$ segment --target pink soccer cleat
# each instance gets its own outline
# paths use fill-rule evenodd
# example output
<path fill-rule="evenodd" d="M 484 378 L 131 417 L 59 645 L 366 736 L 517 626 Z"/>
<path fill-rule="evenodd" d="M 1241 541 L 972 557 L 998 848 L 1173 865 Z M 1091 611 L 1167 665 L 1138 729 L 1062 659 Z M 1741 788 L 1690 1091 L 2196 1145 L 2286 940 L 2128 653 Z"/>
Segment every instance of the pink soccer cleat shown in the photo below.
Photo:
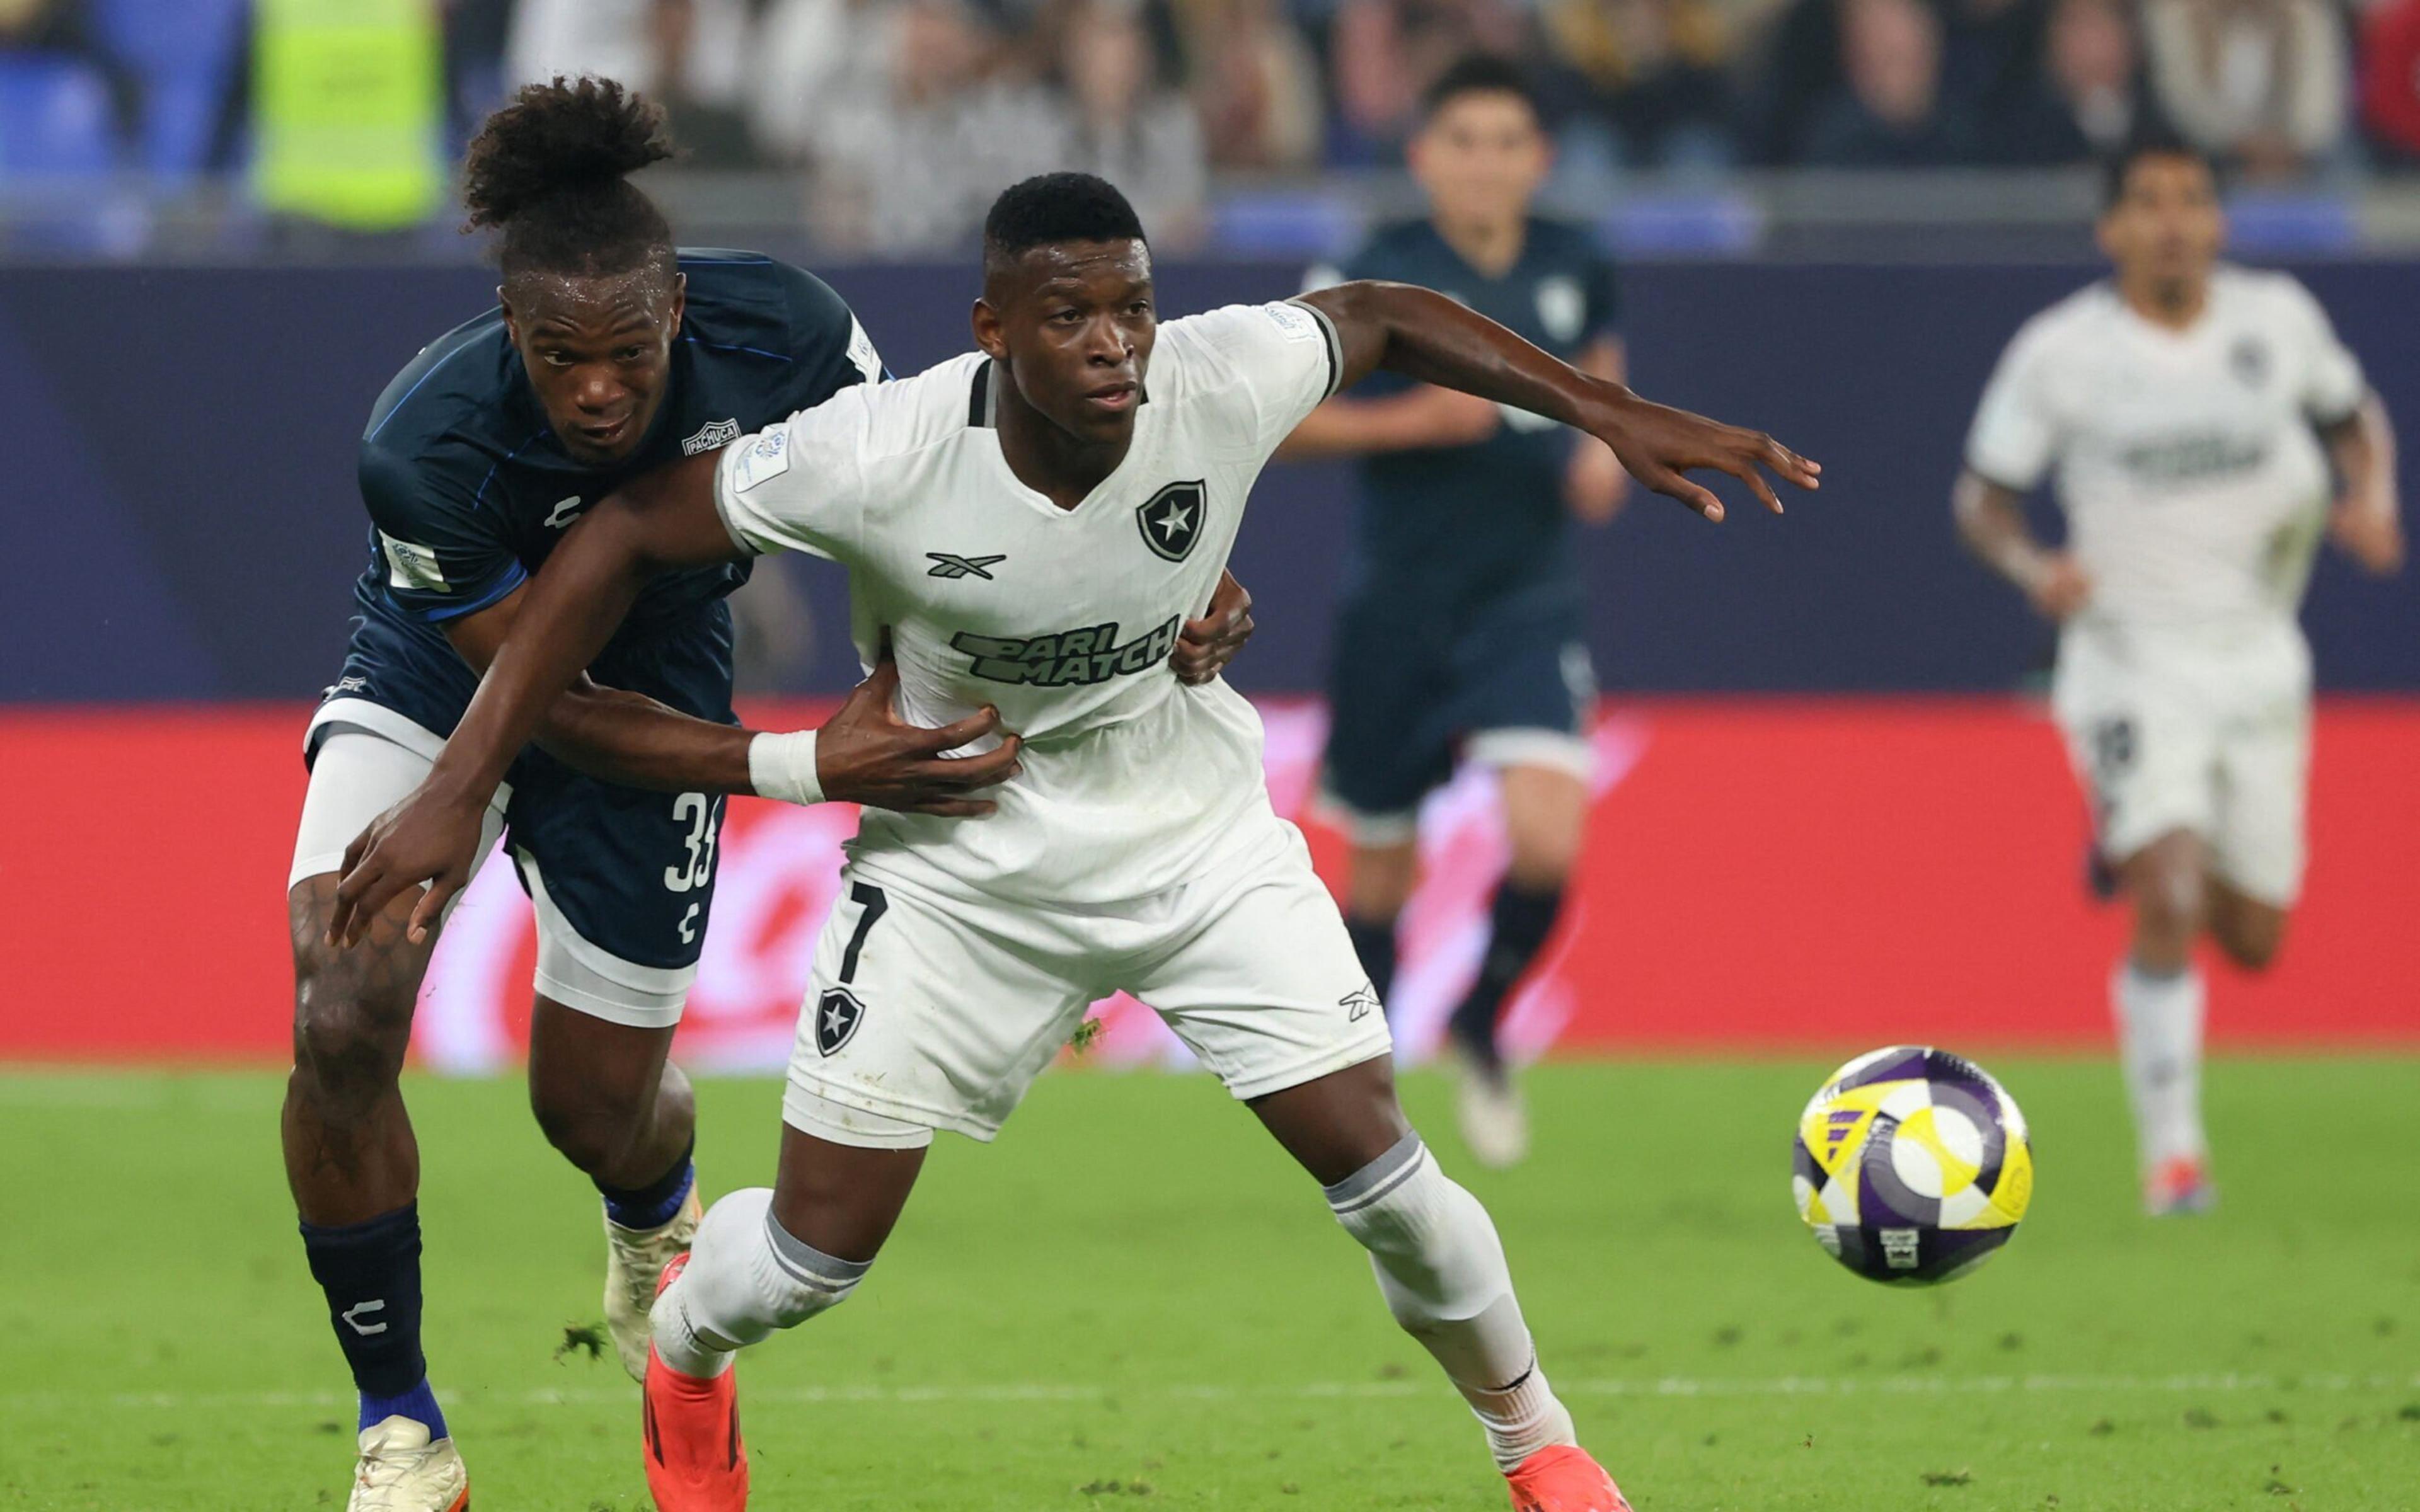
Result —
<path fill-rule="evenodd" d="M 1530 1456 L 1507 1475 L 1513 1512 L 1634 1512 L 1608 1473 L 1582 1449 L 1572 1445 L 1552 1445 Z"/>

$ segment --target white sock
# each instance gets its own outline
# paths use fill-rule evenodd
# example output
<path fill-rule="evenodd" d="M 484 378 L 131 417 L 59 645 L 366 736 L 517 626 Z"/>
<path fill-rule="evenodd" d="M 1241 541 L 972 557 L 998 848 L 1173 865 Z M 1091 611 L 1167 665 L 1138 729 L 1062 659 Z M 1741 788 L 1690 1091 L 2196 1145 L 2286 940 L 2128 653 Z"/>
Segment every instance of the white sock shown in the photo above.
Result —
<path fill-rule="evenodd" d="M 1541 1448 L 1576 1443 L 1572 1420 L 1548 1385 L 1516 1302 L 1501 1244 L 1488 1213 L 1474 1196 L 1444 1176 L 1417 1135 L 1408 1134 L 1393 1149 L 1325 1193 L 1341 1225 L 1370 1251 L 1381 1292 L 1397 1321 L 1430 1351 L 1480 1419 L 1499 1469 L 1509 1472 Z"/>
<path fill-rule="evenodd" d="M 2202 1159 L 2207 1149 L 2200 1110 L 2200 1084 L 2205 994 L 2202 977 L 2192 965 L 2168 976 L 2148 974 L 2130 960 L 2119 966 L 2112 980 L 2112 997 L 2120 1039 L 2121 1059 L 2136 1119 L 2140 1157 L 2147 1172 L 2171 1158 Z"/>
<path fill-rule="evenodd" d="M 653 1343 L 665 1364 L 682 1374 L 704 1379 L 727 1370 L 737 1350 L 802 1322 L 845 1300 L 870 1268 L 870 1262 L 849 1262 L 823 1254 L 785 1232 L 771 1214 L 772 1190 L 759 1187 L 732 1193 L 711 1206 L 700 1225 L 685 1272 L 658 1297 L 652 1316 Z"/>

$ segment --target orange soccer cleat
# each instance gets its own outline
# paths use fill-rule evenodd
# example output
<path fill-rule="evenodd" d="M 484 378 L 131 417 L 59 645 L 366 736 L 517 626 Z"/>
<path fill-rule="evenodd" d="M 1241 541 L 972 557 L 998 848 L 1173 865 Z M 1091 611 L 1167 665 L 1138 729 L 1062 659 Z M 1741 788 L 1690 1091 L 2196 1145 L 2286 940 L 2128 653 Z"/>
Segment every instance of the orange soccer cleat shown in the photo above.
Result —
<path fill-rule="evenodd" d="M 1553 1445 L 1531 1455 L 1507 1475 L 1514 1512 L 1633 1512 L 1610 1475 L 1584 1451 L 1574 1445 Z"/>
<path fill-rule="evenodd" d="M 647 1485 L 658 1512 L 745 1512 L 750 1486 L 749 1469 L 739 1425 L 734 1367 L 707 1380 L 688 1376 L 667 1365 L 650 1343 L 643 1389 L 644 1456 Z M 682 1253 L 666 1265 L 657 1291 L 659 1296 L 680 1273 L 690 1257 Z"/>

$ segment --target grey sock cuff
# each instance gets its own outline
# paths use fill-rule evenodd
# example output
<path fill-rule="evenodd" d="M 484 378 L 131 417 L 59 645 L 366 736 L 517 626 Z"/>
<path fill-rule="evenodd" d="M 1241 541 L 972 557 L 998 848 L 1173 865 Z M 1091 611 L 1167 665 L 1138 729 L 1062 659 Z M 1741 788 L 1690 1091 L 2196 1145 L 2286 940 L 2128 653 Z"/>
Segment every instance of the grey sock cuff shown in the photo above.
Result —
<path fill-rule="evenodd" d="M 847 1261 L 826 1254 L 790 1234 L 783 1227 L 768 1206 L 765 1225 L 777 1260 L 796 1280 L 827 1291 L 845 1292 L 851 1288 L 869 1272 L 871 1262 Z"/>
<path fill-rule="evenodd" d="M 1416 1132 L 1409 1133 L 1377 1159 L 1342 1181 L 1323 1189 L 1329 1206 L 1340 1218 L 1360 1211 L 1380 1201 L 1416 1175 L 1426 1159 L 1425 1146 Z"/>

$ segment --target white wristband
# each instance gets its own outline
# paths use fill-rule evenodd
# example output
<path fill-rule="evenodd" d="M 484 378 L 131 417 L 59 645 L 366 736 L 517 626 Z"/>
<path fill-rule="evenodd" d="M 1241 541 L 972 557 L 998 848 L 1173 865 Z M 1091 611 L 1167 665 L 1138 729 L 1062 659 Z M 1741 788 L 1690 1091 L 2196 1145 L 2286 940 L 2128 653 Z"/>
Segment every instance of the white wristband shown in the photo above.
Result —
<path fill-rule="evenodd" d="M 759 733 L 749 747 L 750 783 L 757 795 L 804 806 L 825 801 L 816 766 L 816 732 L 813 729 L 789 733 Z"/>

